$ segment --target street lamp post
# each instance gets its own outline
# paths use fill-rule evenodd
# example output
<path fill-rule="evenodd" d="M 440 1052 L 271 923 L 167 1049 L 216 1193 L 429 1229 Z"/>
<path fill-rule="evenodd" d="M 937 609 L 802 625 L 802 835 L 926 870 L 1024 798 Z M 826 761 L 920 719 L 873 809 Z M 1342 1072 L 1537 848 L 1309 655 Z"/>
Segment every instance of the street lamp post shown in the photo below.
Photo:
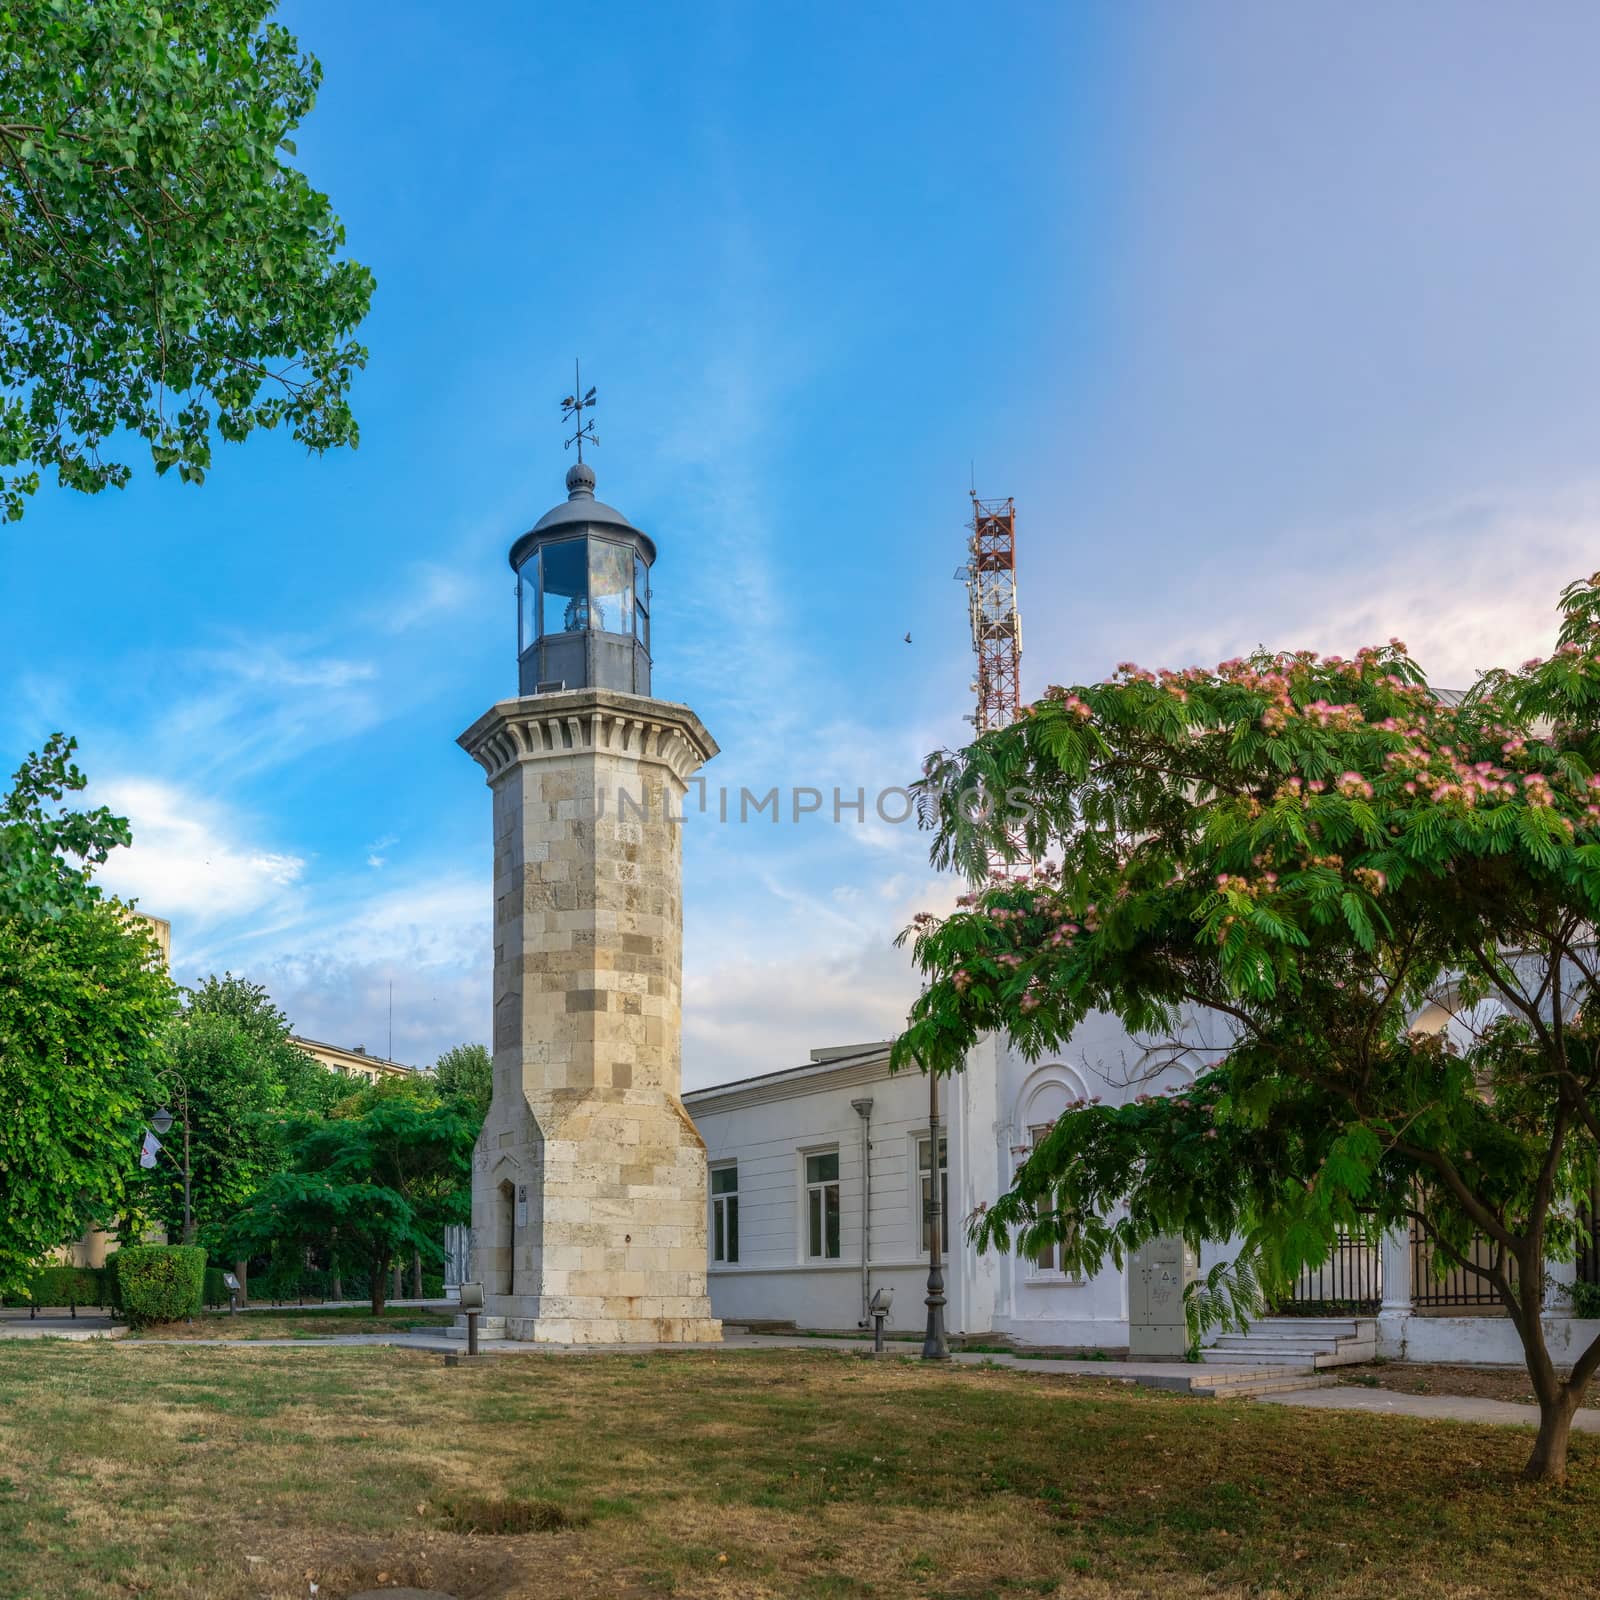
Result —
<path fill-rule="evenodd" d="M 192 1177 L 189 1109 L 186 1086 L 179 1080 L 178 1084 L 183 1135 L 182 1177 L 183 1183 L 183 1220 L 182 1243 L 187 1246 L 192 1243 L 194 1228 L 192 1206 Z M 170 1111 L 163 1107 L 152 1117 L 152 1125 L 159 1135 L 170 1131 L 174 1120 Z"/>
<path fill-rule="evenodd" d="M 929 1229 L 929 1271 L 927 1283 L 927 1319 L 922 1354 L 923 1360 L 948 1360 L 950 1355 L 946 1335 L 944 1309 L 946 1304 L 941 1249 L 943 1201 L 940 1182 L 939 1157 L 940 1124 L 937 1075 L 929 1068 L 928 1072 L 930 1099 L 930 1170 L 927 1201 L 924 1210 Z"/>

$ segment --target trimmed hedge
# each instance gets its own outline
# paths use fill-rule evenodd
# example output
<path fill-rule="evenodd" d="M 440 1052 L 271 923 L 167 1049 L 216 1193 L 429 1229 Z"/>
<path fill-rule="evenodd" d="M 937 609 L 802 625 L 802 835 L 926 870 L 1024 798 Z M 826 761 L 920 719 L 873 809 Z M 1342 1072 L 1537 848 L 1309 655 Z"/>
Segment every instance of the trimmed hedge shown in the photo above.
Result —
<path fill-rule="evenodd" d="M 103 1270 L 65 1265 L 53 1265 L 40 1270 L 29 1284 L 28 1297 L 32 1305 L 39 1308 L 54 1307 L 101 1306 L 109 1303 L 109 1292 Z"/>
<path fill-rule="evenodd" d="M 21 1292 L 6 1297 L 6 1304 L 44 1309 L 85 1306 L 105 1306 L 111 1304 L 111 1288 L 105 1270 L 57 1263 L 37 1269 Z"/>
<path fill-rule="evenodd" d="M 136 1328 L 191 1317 L 202 1309 L 207 1253 L 203 1248 L 179 1246 L 132 1246 L 115 1251 L 107 1263 L 114 1271 L 118 1298 L 128 1322 Z"/>

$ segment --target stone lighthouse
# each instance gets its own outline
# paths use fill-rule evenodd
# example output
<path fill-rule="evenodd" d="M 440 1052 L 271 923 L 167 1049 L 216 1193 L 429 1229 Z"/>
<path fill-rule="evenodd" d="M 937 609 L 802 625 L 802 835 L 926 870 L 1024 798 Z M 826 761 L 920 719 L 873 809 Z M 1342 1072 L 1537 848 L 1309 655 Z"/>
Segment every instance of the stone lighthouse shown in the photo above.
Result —
<path fill-rule="evenodd" d="M 493 1097 L 473 1161 L 474 1274 L 484 1285 L 487 1330 L 514 1339 L 561 1343 L 716 1340 L 722 1335 L 707 1298 L 707 1170 L 704 1145 L 680 1100 L 681 820 L 686 783 L 718 747 L 691 709 L 652 696 L 650 573 L 656 546 L 621 513 L 595 498 L 595 474 L 581 458 L 566 476 L 568 497 L 515 541 L 509 554 L 519 593 L 519 696 L 494 704 L 458 741 L 486 772 L 493 807 Z"/>

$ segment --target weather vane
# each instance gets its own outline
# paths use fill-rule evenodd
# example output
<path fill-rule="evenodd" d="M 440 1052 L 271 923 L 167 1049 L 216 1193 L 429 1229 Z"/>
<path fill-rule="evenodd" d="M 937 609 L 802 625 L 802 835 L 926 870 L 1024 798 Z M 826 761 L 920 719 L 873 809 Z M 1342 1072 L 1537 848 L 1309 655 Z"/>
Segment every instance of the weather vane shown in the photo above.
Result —
<path fill-rule="evenodd" d="M 575 383 L 574 392 L 562 400 L 562 420 L 573 420 L 576 425 L 576 431 L 572 437 L 565 440 L 564 449 L 576 444 L 579 464 L 583 459 L 583 445 L 586 439 L 591 445 L 597 446 L 599 442 L 592 420 L 584 421 L 583 412 L 595 405 L 596 389 L 591 386 L 586 393 L 582 390 L 579 363 L 575 359 Z"/>

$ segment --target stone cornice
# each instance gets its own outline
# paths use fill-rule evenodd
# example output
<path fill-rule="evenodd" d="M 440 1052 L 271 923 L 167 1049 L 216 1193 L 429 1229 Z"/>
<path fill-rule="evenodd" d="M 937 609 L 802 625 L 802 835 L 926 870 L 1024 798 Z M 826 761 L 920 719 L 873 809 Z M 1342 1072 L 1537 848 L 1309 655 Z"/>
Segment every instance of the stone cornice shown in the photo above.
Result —
<path fill-rule="evenodd" d="M 512 767 L 525 762 L 566 757 L 587 752 L 625 756 L 641 764 L 663 765 L 682 783 L 718 752 L 718 746 L 696 714 L 686 706 L 649 697 L 597 689 L 579 689 L 507 700 L 497 703 L 458 738 L 458 744 L 482 767 L 491 784 Z"/>

